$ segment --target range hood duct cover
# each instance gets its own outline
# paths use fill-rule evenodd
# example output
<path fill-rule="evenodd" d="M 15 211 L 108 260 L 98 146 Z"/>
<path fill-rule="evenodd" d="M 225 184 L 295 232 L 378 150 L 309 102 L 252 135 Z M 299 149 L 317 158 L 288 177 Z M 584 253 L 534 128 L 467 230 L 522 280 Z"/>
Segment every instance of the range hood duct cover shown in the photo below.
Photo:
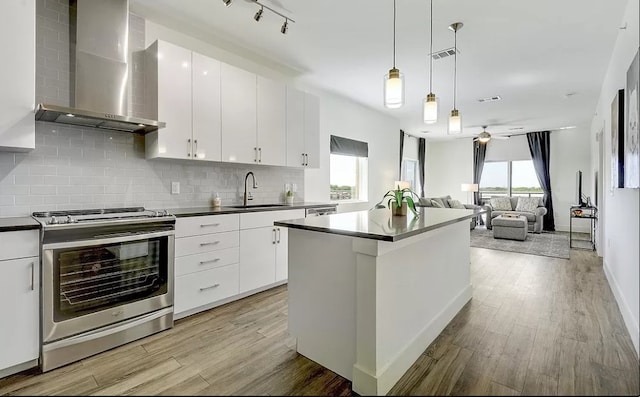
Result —
<path fill-rule="evenodd" d="M 128 61 L 129 17 L 129 0 L 110 0 L 106 1 L 84 0 L 77 0 L 77 6 L 75 108 L 53 105 L 39 104 L 36 113 L 36 120 L 53 122 L 125 132 L 146 133 L 154 131 L 165 126 L 162 122 L 127 116 L 128 79 L 129 75 Z"/>

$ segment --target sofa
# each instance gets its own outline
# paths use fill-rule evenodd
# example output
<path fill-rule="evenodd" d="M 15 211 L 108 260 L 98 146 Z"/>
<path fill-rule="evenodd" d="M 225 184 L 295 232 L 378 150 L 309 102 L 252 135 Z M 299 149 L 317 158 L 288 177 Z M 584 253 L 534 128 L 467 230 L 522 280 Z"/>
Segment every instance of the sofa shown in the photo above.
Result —
<path fill-rule="evenodd" d="M 421 197 L 416 204 L 417 207 L 424 207 L 447 208 L 469 209 L 473 210 L 477 212 L 481 211 L 485 206 L 481 206 L 472 204 L 462 204 L 460 201 L 452 199 L 450 195 L 445 196 L 437 197 Z M 473 230 L 477 225 L 478 217 L 472 217 L 470 223 L 470 229 Z"/>
<path fill-rule="evenodd" d="M 492 220 L 497 217 L 505 213 L 513 213 L 525 216 L 528 222 L 528 231 L 536 233 L 541 233 L 543 229 L 543 219 L 547 211 L 543 204 L 542 198 L 536 197 L 492 197 L 486 205 L 487 209 L 487 229 L 492 229 Z"/>

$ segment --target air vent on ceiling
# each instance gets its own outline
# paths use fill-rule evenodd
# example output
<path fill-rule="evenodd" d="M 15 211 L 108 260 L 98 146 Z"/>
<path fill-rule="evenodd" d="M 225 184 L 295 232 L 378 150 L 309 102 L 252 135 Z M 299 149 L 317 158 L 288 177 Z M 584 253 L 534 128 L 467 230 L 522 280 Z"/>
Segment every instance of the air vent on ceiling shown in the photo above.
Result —
<path fill-rule="evenodd" d="M 443 58 L 454 55 L 455 53 L 455 47 L 445 49 L 436 51 L 430 54 L 434 60 L 442 59 Z M 460 54 L 460 50 L 458 48 L 456 53 Z"/>
<path fill-rule="evenodd" d="M 501 96 L 497 95 L 495 96 L 484 98 L 478 99 L 478 102 L 482 103 L 485 102 L 489 102 L 498 101 L 502 99 Z"/>
<path fill-rule="evenodd" d="M 522 130 L 525 128 L 521 127 L 511 127 L 513 128 L 509 128 L 509 130 Z"/>

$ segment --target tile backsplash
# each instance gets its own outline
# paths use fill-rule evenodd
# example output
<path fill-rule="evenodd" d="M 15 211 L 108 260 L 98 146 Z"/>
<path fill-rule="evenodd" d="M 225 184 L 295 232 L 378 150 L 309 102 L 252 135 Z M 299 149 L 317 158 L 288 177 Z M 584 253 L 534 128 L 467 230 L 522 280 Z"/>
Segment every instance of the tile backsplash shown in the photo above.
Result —
<path fill-rule="evenodd" d="M 35 211 L 136 206 L 159 209 L 182 207 L 208 206 L 215 192 L 221 196 L 223 205 L 239 204 L 242 200 L 244 176 L 248 171 L 254 171 L 259 187 L 252 191 L 255 203 L 283 202 L 284 185 L 291 182 L 297 185 L 296 200 L 304 200 L 304 173 L 303 169 L 249 165 L 215 162 L 197 162 L 186 160 L 145 160 L 144 137 L 135 134 L 115 133 L 36 121 L 36 149 L 27 153 L 0 152 L 0 216 L 23 216 Z M 63 0 L 36 0 L 36 102 L 67 106 L 73 106 L 75 71 L 75 1 Z M 135 55 L 137 51 L 144 49 L 145 20 L 130 13 L 129 28 L 129 48 L 133 53 L 130 62 L 132 82 L 129 92 L 129 108 L 131 116 L 139 116 L 143 107 L 140 83 L 143 58 Z M 171 194 L 171 182 L 180 182 L 180 194 Z"/>
<path fill-rule="evenodd" d="M 244 177 L 247 171 L 254 171 L 258 185 L 258 189 L 251 189 L 251 180 L 248 184 L 254 198 L 253 203 L 284 202 L 283 192 L 286 183 L 295 183 L 297 187 L 296 200 L 303 200 L 304 171 L 296 168 L 245 165 L 216 162 L 195 162 L 191 160 L 174 160 L 168 159 L 146 160 L 144 150 L 144 137 L 136 134 L 111 133 L 93 129 L 85 129 L 44 122 L 36 122 L 36 149 L 28 153 L 16 153 L 0 152 L 0 216 L 19 216 L 42 210 L 142 206 L 155 209 L 209 206 L 216 191 L 222 199 L 222 205 L 241 204 L 244 187 Z M 171 182 L 180 182 L 180 194 L 171 194 Z"/>

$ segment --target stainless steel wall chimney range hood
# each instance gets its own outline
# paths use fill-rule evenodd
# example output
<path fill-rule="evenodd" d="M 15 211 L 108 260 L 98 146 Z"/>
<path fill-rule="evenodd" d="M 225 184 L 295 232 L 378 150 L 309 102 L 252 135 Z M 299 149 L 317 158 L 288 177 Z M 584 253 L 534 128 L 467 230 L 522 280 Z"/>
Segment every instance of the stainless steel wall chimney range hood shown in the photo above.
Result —
<path fill-rule="evenodd" d="M 165 123 L 157 121 L 127 116 L 128 79 L 129 75 L 128 62 L 128 46 L 129 0 L 119 0 L 98 1 L 92 0 L 77 0 L 77 11 L 75 87 L 75 107 L 68 107 L 46 104 L 39 104 L 35 116 L 36 120 L 60 123 L 118 131 L 144 134 L 165 127 Z"/>

